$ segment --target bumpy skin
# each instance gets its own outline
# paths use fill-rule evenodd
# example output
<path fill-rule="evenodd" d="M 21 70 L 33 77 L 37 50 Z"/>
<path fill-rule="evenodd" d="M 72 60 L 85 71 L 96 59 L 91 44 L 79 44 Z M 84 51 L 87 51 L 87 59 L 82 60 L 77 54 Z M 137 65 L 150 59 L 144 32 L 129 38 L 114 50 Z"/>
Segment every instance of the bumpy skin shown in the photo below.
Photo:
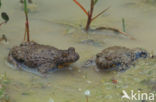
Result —
<path fill-rule="evenodd" d="M 108 70 L 115 70 L 122 71 L 128 69 L 130 65 L 131 65 L 135 62 L 134 61 L 140 58 L 145 58 L 149 57 L 149 56 L 148 52 L 144 50 L 139 48 L 131 49 L 124 47 L 116 46 L 112 46 L 114 47 L 110 47 L 103 50 L 102 52 L 97 54 L 96 57 L 96 64 L 99 69 Z"/>
<path fill-rule="evenodd" d="M 43 73 L 47 73 L 50 69 L 63 67 L 66 66 L 67 66 L 72 63 L 77 61 L 79 58 L 79 57 L 78 53 L 76 53 L 74 48 L 71 47 L 67 50 L 60 50 L 54 47 L 49 46 L 45 45 L 41 45 L 35 42 L 25 42 L 20 45 L 21 46 L 16 46 L 11 49 L 8 56 L 8 62 L 14 65 L 14 66 L 18 67 L 22 64 L 30 68 L 37 68 L 39 72 Z"/>

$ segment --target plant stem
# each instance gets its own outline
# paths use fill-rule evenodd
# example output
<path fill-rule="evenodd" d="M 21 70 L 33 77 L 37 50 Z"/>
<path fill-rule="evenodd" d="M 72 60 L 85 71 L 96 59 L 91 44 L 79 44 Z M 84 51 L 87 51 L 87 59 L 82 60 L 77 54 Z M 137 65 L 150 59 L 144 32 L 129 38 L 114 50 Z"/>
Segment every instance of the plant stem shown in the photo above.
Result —
<path fill-rule="evenodd" d="M 86 102 L 88 102 L 88 96 L 86 96 Z"/>
<path fill-rule="evenodd" d="M 25 24 L 26 28 L 25 26 L 27 35 L 27 41 L 29 42 L 30 41 L 29 30 L 29 25 L 28 16 L 26 12 L 25 11 L 26 20 Z"/>
<path fill-rule="evenodd" d="M 26 32 L 27 34 L 27 40 L 29 43 L 30 39 L 29 30 L 29 26 L 28 13 L 27 4 L 26 0 L 24 0 L 24 8 L 26 20 L 25 25 L 25 31 L 24 40 L 25 38 Z"/>
<path fill-rule="evenodd" d="M 94 20 L 105 12 L 111 7 L 109 7 L 105 9 L 98 14 L 94 17 L 92 18 L 92 22 Z"/>
<path fill-rule="evenodd" d="M 126 19 L 122 18 L 122 22 L 123 32 L 126 32 L 126 29 L 125 20 Z"/>
<path fill-rule="evenodd" d="M 91 0 L 90 10 L 88 14 L 87 24 L 86 25 L 85 30 L 88 31 L 90 27 L 91 21 L 92 23 L 92 19 L 94 8 L 94 0 Z"/>
<path fill-rule="evenodd" d="M 24 42 L 26 39 L 27 32 L 26 29 L 27 29 L 25 24 L 25 28 L 24 37 Z"/>
<path fill-rule="evenodd" d="M 91 0 L 90 9 L 87 13 L 86 9 L 76 0 L 73 0 L 86 14 L 88 18 L 87 19 L 87 23 L 85 27 L 85 30 L 87 33 L 90 28 L 90 26 L 93 20 L 94 20 L 108 10 L 110 7 L 107 8 L 102 11 L 95 16 L 93 18 L 93 15 L 94 7 L 96 3 L 98 0 Z M 118 29 L 111 27 L 101 27 L 94 29 L 97 30 L 112 30 L 113 31 L 121 34 L 128 37 L 133 40 L 137 40 L 135 38 L 126 33 L 126 28 L 125 21 L 123 18 L 122 21 L 123 31 L 121 31 Z"/>
<path fill-rule="evenodd" d="M 88 17 L 88 12 L 86 10 L 77 0 L 73 0 L 84 12 Z"/>
<path fill-rule="evenodd" d="M 93 16 L 94 7 L 96 3 L 94 0 L 91 0 L 90 9 L 87 13 L 86 9 L 76 0 L 73 0 L 84 12 L 87 16 L 87 23 L 85 27 L 85 29 L 87 32 L 90 28 L 90 26 L 93 20 L 94 20 L 102 14 L 110 8 L 107 8 L 105 9 L 94 17 Z"/>

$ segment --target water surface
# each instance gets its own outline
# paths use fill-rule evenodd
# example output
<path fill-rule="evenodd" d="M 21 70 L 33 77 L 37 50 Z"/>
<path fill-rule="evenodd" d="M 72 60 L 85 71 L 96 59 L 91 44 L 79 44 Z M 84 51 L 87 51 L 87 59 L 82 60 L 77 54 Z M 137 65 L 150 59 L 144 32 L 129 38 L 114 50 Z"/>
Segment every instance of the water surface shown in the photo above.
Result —
<path fill-rule="evenodd" d="M 121 102 L 122 91 L 123 89 L 128 91 L 133 90 L 137 92 L 140 88 L 144 92 L 152 92 L 152 83 L 150 86 L 147 81 L 156 81 L 156 72 L 155 68 L 156 64 L 154 60 L 139 61 L 137 65 L 123 73 L 112 72 L 108 73 L 103 73 L 97 72 L 92 68 L 83 68 L 82 66 L 85 61 L 99 52 L 103 49 L 110 46 L 117 45 L 129 47 L 129 48 L 140 47 L 144 48 L 150 51 L 156 53 L 156 45 L 155 47 L 156 39 L 156 22 L 155 18 L 156 16 L 155 12 L 156 8 L 152 5 L 148 4 L 140 3 L 140 0 L 99 0 L 96 9 L 95 14 L 99 12 L 104 8 L 111 7 L 104 15 L 100 17 L 92 23 L 93 28 L 100 26 L 109 26 L 118 28 L 122 29 L 121 23 L 121 19 L 125 17 L 126 23 L 126 29 L 129 34 L 137 39 L 136 41 L 128 39 L 125 37 L 110 31 L 92 32 L 88 34 L 82 31 L 82 29 L 85 25 L 86 18 L 84 13 L 70 0 L 34 0 L 34 5 L 30 5 L 31 11 L 29 14 L 30 26 L 31 39 L 39 43 L 54 46 L 61 49 L 66 49 L 71 46 L 75 47 L 77 52 L 79 53 L 81 57 L 79 61 L 72 65 L 73 70 L 67 70 L 54 73 L 45 78 L 23 71 L 15 70 L 6 65 L 5 62 L 10 48 L 16 45 L 19 45 L 21 41 L 23 41 L 25 19 L 21 4 L 20 5 L 19 0 L 5 0 L 1 9 L 1 11 L 5 11 L 10 15 L 10 20 L 7 25 L 0 26 L 1 34 L 6 34 L 9 40 L 9 44 L 0 43 L 0 73 L 6 73 L 11 82 L 9 85 L 9 95 L 13 102 L 48 102 L 51 97 L 56 102 L 85 102 L 84 90 L 91 90 L 91 95 L 89 98 L 89 102 Z M 97 41 L 94 43 L 80 43 L 89 39 Z M 81 0 L 79 1 L 88 7 L 88 0 Z M 112 79 L 118 80 L 118 84 L 112 83 Z"/>

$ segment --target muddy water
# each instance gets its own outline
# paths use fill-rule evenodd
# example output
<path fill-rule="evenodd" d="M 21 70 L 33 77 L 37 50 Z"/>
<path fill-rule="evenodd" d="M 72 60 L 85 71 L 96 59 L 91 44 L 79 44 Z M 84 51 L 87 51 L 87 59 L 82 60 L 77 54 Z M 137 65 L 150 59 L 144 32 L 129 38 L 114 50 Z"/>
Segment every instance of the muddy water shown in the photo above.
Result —
<path fill-rule="evenodd" d="M 155 31 L 156 23 L 155 19 L 156 15 L 155 12 L 156 8 L 152 5 L 142 3 L 138 0 L 101 0 L 97 5 L 97 11 L 95 11 L 95 14 L 99 12 L 102 9 L 111 6 L 111 8 L 104 15 L 100 17 L 92 23 L 93 29 L 99 26 L 108 26 L 115 27 L 121 29 L 121 19 L 125 17 L 127 31 L 129 34 L 137 39 L 136 41 L 127 39 L 126 37 L 114 33 L 109 31 L 91 32 L 88 34 L 82 31 L 81 27 L 84 27 L 86 18 L 79 8 L 70 0 L 36 0 L 33 5 L 30 5 L 31 12 L 29 14 L 31 39 L 37 42 L 42 44 L 46 44 L 57 47 L 62 49 L 66 49 L 71 46 L 74 46 L 81 57 L 79 61 L 72 65 L 72 69 L 53 73 L 46 78 L 43 78 L 30 73 L 24 71 L 14 70 L 7 66 L 5 63 L 8 52 L 11 47 L 19 44 L 23 40 L 24 28 L 24 24 L 25 20 L 21 5 L 19 4 L 19 0 L 6 0 L 2 2 L 3 4 L 1 11 L 6 11 L 10 17 L 10 21 L 5 25 L 1 26 L 0 30 L 1 34 L 6 34 L 10 42 L 7 44 L 0 43 L 0 73 L 6 73 L 11 82 L 9 86 L 9 94 L 11 99 L 15 102 L 48 102 L 51 97 L 56 102 L 85 102 L 86 100 L 84 94 L 84 90 L 90 90 L 91 94 L 89 97 L 89 102 L 121 102 L 122 91 L 123 89 L 128 91 L 133 90 L 137 91 L 142 89 L 142 92 L 154 92 L 151 90 L 154 85 L 152 86 L 151 82 L 156 80 L 155 76 L 156 74 L 155 68 L 156 64 L 154 60 L 139 61 L 136 67 L 133 67 L 129 70 L 123 73 L 118 73 L 114 72 L 108 73 L 100 73 L 95 71 L 94 68 L 86 68 L 80 67 L 83 65 L 84 61 L 91 57 L 103 49 L 110 46 L 115 45 L 127 46 L 128 48 L 140 47 L 144 48 L 152 52 L 156 53 L 156 45 L 155 47 L 156 39 Z M 88 8 L 88 0 L 79 0 Z M 112 79 L 118 80 L 118 84 L 112 83 Z M 82 43 L 91 39 L 91 43 Z"/>

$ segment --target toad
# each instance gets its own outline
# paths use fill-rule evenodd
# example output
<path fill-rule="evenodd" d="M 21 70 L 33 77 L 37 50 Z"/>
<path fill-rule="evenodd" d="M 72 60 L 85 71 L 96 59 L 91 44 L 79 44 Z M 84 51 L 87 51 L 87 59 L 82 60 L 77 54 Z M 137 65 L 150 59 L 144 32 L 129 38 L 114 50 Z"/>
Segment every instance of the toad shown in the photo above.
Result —
<path fill-rule="evenodd" d="M 29 68 L 36 69 L 41 73 L 46 73 L 56 68 L 58 69 L 63 68 L 70 65 L 71 64 L 75 62 L 79 59 L 79 55 L 76 51 L 75 53 L 75 48 L 71 47 L 67 49 L 69 50 L 61 50 L 54 47 L 53 47 L 46 45 L 42 45 L 32 41 L 28 42 L 24 42 L 22 43 L 18 46 L 13 47 L 10 51 L 8 57 L 8 62 L 14 66 L 18 68 L 22 67 L 23 65 Z"/>
<path fill-rule="evenodd" d="M 130 65 L 134 65 L 134 62 L 138 59 L 142 58 L 146 58 L 150 57 L 150 55 L 146 50 L 139 48 L 130 49 L 125 47 L 116 46 L 112 46 L 112 47 L 107 48 L 103 50 L 103 51 L 99 53 L 92 59 L 87 61 L 87 63 L 85 65 L 86 67 L 95 65 L 96 66 L 98 70 L 108 70 L 108 71 L 112 70 L 123 71 L 127 70 L 130 66 Z"/>

